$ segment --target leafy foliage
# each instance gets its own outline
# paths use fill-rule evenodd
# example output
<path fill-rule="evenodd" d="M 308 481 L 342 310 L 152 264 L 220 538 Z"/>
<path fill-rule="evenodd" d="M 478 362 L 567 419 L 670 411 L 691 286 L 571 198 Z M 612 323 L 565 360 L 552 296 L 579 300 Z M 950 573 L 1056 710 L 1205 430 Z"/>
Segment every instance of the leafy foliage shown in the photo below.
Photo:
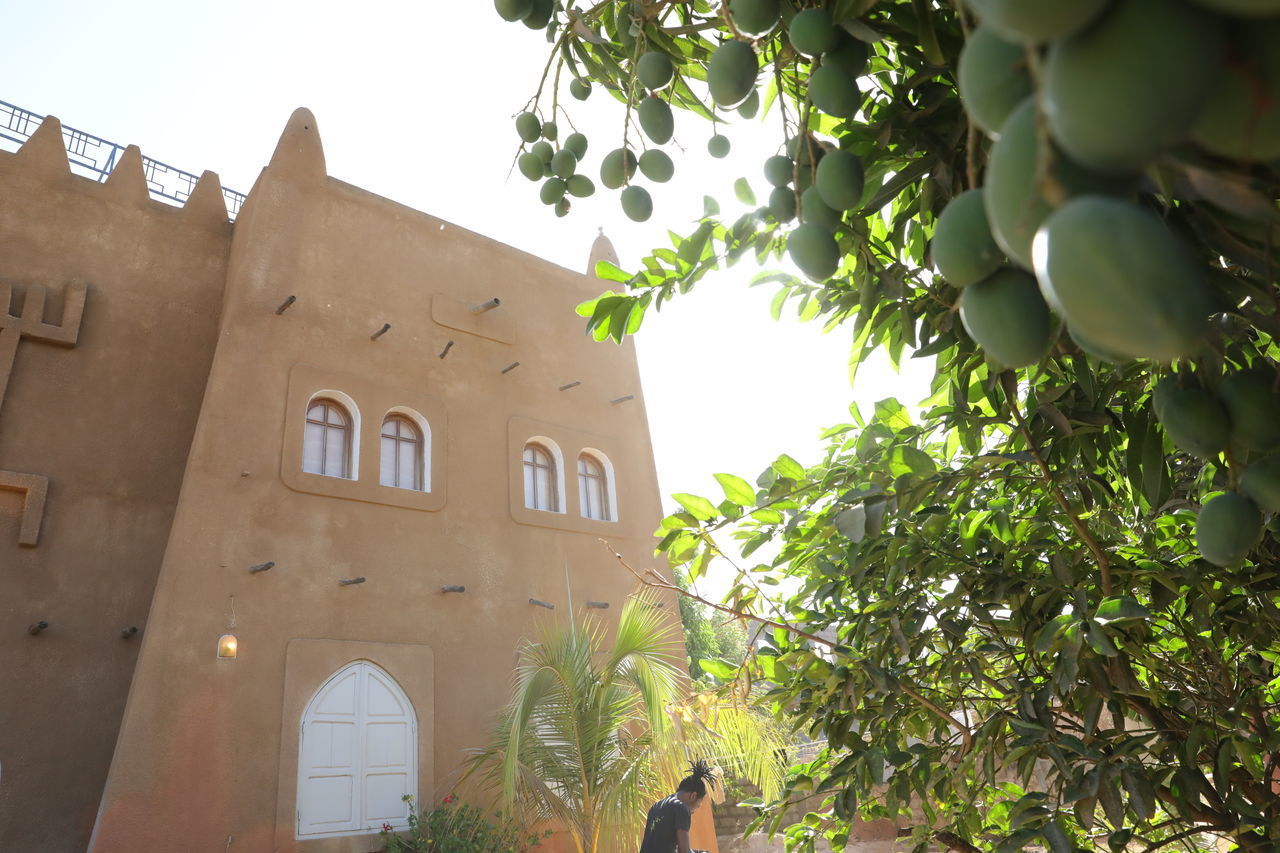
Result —
<path fill-rule="evenodd" d="M 706 686 L 708 677 L 703 666 L 704 662 L 723 661 L 734 670 L 745 660 L 747 649 L 746 631 L 738 621 L 718 618 L 710 615 L 706 607 L 686 596 L 680 596 L 679 603 L 688 663 L 688 671 L 696 686 Z"/>
<path fill-rule="evenodd" d="M 394 832 L 385 824 L 381 833 L 386 853 L 496 853 L 524 853 L 535 848 L 539 841 L 548 835 L 526 831 L 520 823 L 503 814 L 489 815 L 472 805 L 458 803 L 456 796 L 450 795 L 428 812 L 420 815 L 414 807 L 413 797 L 407 795 L 403 798 L 409 803 L 409 827 L 405 834 Z"/>
<path fill-rule="evenodd" d="M 502 714 L 491 744 L 473 755 L 468 773 L 501 793 L 507 806 L 521 810 L 529 826 L 548 821 L 567 828 L 579 853 L 595 853 L 616 839 L 640 837 L 647 806 L 674 790 L 693 757 L 713 756 L 725 768 L 775 794 L 779 791 L 778 743 L 770 728 L 758 726 L 745 706 L 712 702 L 705 696 L 689 704 L 677 700 L 684 693 L 679 668 L 677 629 L 648 593 L 632 598 L 622 609 L 611 647 L 605 645 L 606 629 L 601 620 L 546 625 L 540 636 L 521 646 L 513 697 Z"/>
<path fill-rule="evenodd" d="M 1279 508 L 1244 476 L 1277 447 L 1249 424 L 1276 422 L 1278 177 L 1269 156 L 1250 156 L 1280 99 L 1280 80 L 1250 52 L 1250 39 L 1277 26 L 1273 11 L 1243 22 L 1175 0 L 1083 2 L 1078 27 L 1137 23 L 1154 36 L 1130 40 L 1074 108 L 1056 87 L 1084 29 L 1014 51 L 1009 76 L 1025 75 L 1032 106 L 1031 170 L 1017 187 L 1031 193 L 1002 223 L 1014 231 L 1041 205 L 1035 276 L 1056 316 L 1036 361 L 1010 369 L 994 362 L 974 338 L 1019 325 L 962 322 L 965 292 L 927 269 L 937 218 L 952 199 L 987 182 L 994 144 L 968 118 L 958 88 L 957 64 L 977 19 L 939 0 L 786 0 L 776 23 L 751 43 L 760 62 L 761 120 L 779 128 L 798 198 L 763 206 L 746 176 L 734 188 L 745 213 L 727 218 L 712 198 L 697 226 L 646 257 L 635 274 L 602 263 L 596 273 L 617 287 L 579 308 L 596 340 L 620 339 L 638 329 L 645 313 L 744 258 L 771 265 L 787 253 L 795 204 L 823 150 L 855 154 L 865 176 L 861 200 L 826 223 L 840 257 L 834 273 L 790 253 L 812 279 L 766 269 L 750 283 L 777 287 L 774 310 L 853 329 L 855 366 L 874 350 L 935 361 L 931 395 L 917 417 L 892 399 L 831 429 L 826 457 L 810 469 L 782 456 L 754 482 L 723 480 L 724 500 L 678 494 L 681 510 L 663 521 L 661 549 L 694 580 L 722 553 L 743 565 L 726 606 L 775 623 L 770 646 L 742 670 L 742 679 L 767 682 L 774 713 L 830 743 L 827 752 L 791 775 L 790 799 L 820 795 L 828 808 L 788 831 L 789 845 L 809 850 L 819 834 L 841 842 L 855 817 L 890 817 L 910 826 L 919 851 L 934 841 L 962 850 L 1160 847 L 1229 837 L 1241 849 L 1264 851 L 1280 847 L 1280 540 L 1247 500 L 1237 529 L 1196 529 L 1198 507 L 1238 487 L 1270 513 Z M 549 26 L 556 72 L 590 80 L 629 106 L 624 139 L 642 139 L 630 111 L 647 94 L 633 77 L 636 57 L 657 50 L 672 59 L 676 78 L 659 96 L 722 129 L 731 114 L 705 97 L 709 60 L 722 41 L 739 39 L 730 3 L 605 0 L 584 9 L 557 7 Z M 868 52 L 857 113 L 841 119 L 815 109 L 808 84 L 822 63 L 794 50 L 787 29 L 798 12 L 820 7 Z M 1110 212 L 1168 250 L 1125 262 L 1104 235 L 1073 258 L 1056 254 L 1055 217 L 1078 193 Z M 1108 171 L 1089 145 L 1112 143 L 1134 128 L 1123 168 Z M 970 0 L 994 24 L 1017 6 L 1059 10 L 1057 5 Z M 1262 390 L 1245 405 L 1232 396 L 1244 370 L 1260 370 Z M 1208 392 L 1194 418 L 1167 405 L 1177 390 Z M 530 109 L 563 111 L 554 88 L 540 90 Z M 1002 253 L 1027 266 L 1026 248 L 997 233 Z M 777 556 L 755 567 L 744 561 L 768 542 Z M 1061 152 L 1065 147 L 1105 173 L 1091 176 Z M 1162 316 L 1178 327 L 1157 348 Z M 1147 261 L 1175 274 L 1152 281 Z M 1236 125 L 1219 119 L 1234 102 Z M 1191 124 L 1201 109 L 1215 124 Z M 1238 100 L 1222 94 L 1243 81 Z"/>

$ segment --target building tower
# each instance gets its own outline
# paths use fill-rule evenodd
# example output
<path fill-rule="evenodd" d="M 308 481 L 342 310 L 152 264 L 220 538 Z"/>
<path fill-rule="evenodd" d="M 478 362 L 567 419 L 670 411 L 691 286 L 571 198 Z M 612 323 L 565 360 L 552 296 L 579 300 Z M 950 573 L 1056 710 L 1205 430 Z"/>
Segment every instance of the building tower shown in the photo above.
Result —
<path fill-rule="evenodd" d="M 0 230 L 7 238 L 0 276 L 0 368 L 8 345 L 18 352 L 0 422 L 0 605 L 9 626 L 0 639 L 0 849 L 374 851 L 382 823 L 402 824 L 406 791 L 428 804 L 451 783 L 465 748 L 481 744 L 509 690 L 514 648 L 540 618 L 592 606 L 616 612 L 634 586 L 599 540 L 645 564 L 661 509 L 633 344 L 602 347 L 583 335 L 572 306 L 599 293 L 600 283 L 329 177 L 314 116 L 296 110 L 234 224 L 227 223 L 216 176 L 208 173 L 181 210 L 149 201 L 136 148 L 101 185 L 70 175 L 54 118 L 16 154 L 0 154 Z M 613 252 L 603 237 L 592 248 L 592 262 Z"/>

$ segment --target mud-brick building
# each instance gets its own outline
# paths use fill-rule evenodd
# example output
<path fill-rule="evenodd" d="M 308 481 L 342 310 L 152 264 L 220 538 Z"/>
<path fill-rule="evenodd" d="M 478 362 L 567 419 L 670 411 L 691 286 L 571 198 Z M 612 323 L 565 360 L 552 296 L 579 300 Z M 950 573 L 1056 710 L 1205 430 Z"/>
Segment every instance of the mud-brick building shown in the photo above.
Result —
<path fill-rule="evenodd" d="M 661 509 L 634 349 L 592 344 L 571 310 L 601 283 L 329 177 L 314 117 L 299 109 L 232 224 L 215 174 L 205 173 L 182 208 L 149 199 L 141 153 L 130 147 L 104 183 L 71 174 L 61 126 L 49 117 L 17 153 L 0 153 L 0 850 L 45 853 L 65 851 L 364 851 L 377 849 L 381 824 L 403 825 L 405 792 L 428 804 L 449 789 L 465 749 L 483 742 L 508 689 L 516 644 L 543 617 L 584 610 L 614 615 L 634 586 L 598 539 L 644 563 Z M 612 253 L 602 238 L 590 260 Z"/>

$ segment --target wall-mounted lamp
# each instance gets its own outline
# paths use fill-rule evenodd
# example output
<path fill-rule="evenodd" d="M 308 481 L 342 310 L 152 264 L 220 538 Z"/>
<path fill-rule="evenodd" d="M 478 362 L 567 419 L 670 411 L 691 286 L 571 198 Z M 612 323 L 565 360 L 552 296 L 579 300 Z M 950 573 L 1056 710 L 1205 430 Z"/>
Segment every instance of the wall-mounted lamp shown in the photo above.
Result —
<path fill-rule="evenodd" d="M 454 340 L 449 340 L 439 354 L 439 359 L 444 359 L 449 353 L 454 344 Z"/>
<path fill-rule="evenodd" d="M 27 630 L 29 635 L 37 635 L 49 627 L 49 623 L 44 620 L 40 620 L 29 625 Z"/>
<path fill-rule="evenodd" d="M 235 635 L 229 633 L 221 636 L 218 641 L 217 648 L 217 658 L 223 660 L 232 660 L 237 658 L 238 650 L 238 641 Z"/>
<path fill-rule="evenodd" d="M 445 593 L 461 593 L 465 592 L 465 585 L 445 585 L 441 587 L 441 591 Z"/>
<path fill-rule="evenodd" d="M 362 576 L 353 578 L 339 580 L 338 583 L 344 586 L 366 583 L 366 578 Z"/>
<path fill-rule="evenodd" d="M 391 323 L 384 323 L 382 327 L 371 335 L 370 339 L 375 341 L 391 329 Z"/>
<path fill-rule="evenodd" d="M 274 561 L 267 561 L 267 562 L 250 566 L 248 570 L 249 573 L 260 573 L 271 569 L 276 565 Z"/>
<path fill-rule="evenodd" d="M 609 609 L 609 602 L 590 601 L 586 601 L 586 608 L 601 609 Z"/>
<path fill-rule="evenodd" d="M 128 640 L 135 636 L 139 633 L 139 628 L 136 626 L 130 626 L 121 630 L 121 638 Z"/>
<path fill-rule="evenodd" d="M 513 370 L 520 365 L 520 361 L 516 361 L 501 370 L 501 374 L 505 374 Z"/>
<path fill-rule="evenodd" d="M 488 300 L 471 308 L 471 313 L 478 314 L 486 312 L 500 306 L 501 302 L 499 298 L 495 297 Z"/>
<path fill-rule="evenodd" d="M 575 381 L 559 386 L 559 391 L 565 391 L 581 385 L 581 381 Z"/>
<path fill-rule="evenodd" d="M 296 300 L 296 296 L 292 295 L 287 297 L 275 311 L 275 315 L 282 315 Z"/>
<path fill-rule="evenodd" d="M 610 400 L 610 403 L 614 405 L 634 399 L 634 395 L 626 395 Z"/>
<path fill-rule="evenodd" d="M 530 598 L 528 603 L 535 605 L 548 609 L 553 610 L 555 609 L 555 605 L 534 598 Z"/>

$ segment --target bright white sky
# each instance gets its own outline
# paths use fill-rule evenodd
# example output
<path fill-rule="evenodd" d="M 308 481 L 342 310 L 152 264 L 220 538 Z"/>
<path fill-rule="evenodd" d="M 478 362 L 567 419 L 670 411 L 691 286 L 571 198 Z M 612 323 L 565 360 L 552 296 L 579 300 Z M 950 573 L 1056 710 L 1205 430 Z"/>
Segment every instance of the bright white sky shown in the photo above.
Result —
<path fill-rule="evenodd" d="M 0 98 L 118 143 L 138 144 L 146 155 L 190 172 L 216 171 L 225 186 L 248 192 L 293 108 L 306 105 L 317 115 L 330 175 L 572 268 L 583 270 L 598 226 L 612 239 L 625 269 L 634 269 L 650 248 L 666 244 L 666 231 L 690 232 L 706 192 L 718 198 L 727 213 L 736 209 L 731 182 L 744 174 L 763 198 L 766 188 L 759 166 L 781 143 L 777 114 L 727 127 L 735 152 L 724 162 L 706 155 L 707 124 L 696 120 L 677 125 L 676 179 L 654 190 L 655 212 L 649 223 L 635 224 L 622 215 L 616 194 L 602 189 L 560 220 L 537 201 L 537 186 L 508 171 L 519 141 L 511 121 L 535 89 L 549 48 L 543 35 L 499 19 L 490 0 L 369 0 L 357 3 L 316 0 L 224 0 L 218 3 L 117 0 L 113 2 L 0 0 Z M 746 289 L 757 268 L 748 260 L 650 316 L 637 340 L 664 505 L 673 491 L 723 497 L 711 474 L 730 471 L 752 480 L 781 451 L 809 464 L 819 458 L 821 427 L 845 421 L 851 399 L 864 407 L 889 395 L 914 403 L 926 395 L 930 364 L 910 361 L 899 377 L 882 360 L 863 369 L 852 393 L 848 383 L 849 332 L 822 335 L 820 326 L 770 318 L 771 286 Z M 621 143 L 622 106 L 598 89 L 585 104 L 563 95 L 572 119 L 591 141 L 585 170 L 598 182 L 598 158 Z"/>

